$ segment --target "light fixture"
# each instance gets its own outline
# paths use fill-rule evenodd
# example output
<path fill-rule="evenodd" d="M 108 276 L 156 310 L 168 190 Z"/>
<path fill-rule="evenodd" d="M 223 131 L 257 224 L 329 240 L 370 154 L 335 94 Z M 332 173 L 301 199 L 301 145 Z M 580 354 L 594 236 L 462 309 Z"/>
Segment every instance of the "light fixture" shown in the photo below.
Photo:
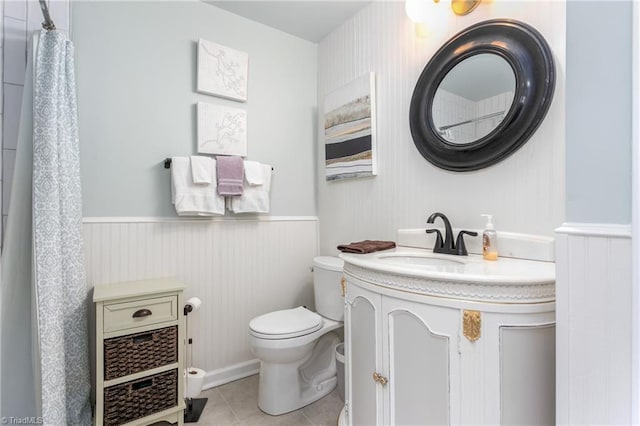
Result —
<path fill-rule="evenodd" d="M 460 16 L 468 14 L 472 12 L 479 4 L 481 0 L 452 0 L 451 5 L 452 10 L 455 14 Z"/>
<path fill-rule="evenodd" d="M 481 0 L 406 0 L 405 5 L 405 9 L 408 16 L 411 20 L 417 23 L 424 23 L 429 20 L 433 21 L 434 15 L 442 15 L 446 9 L 446 5 L 449 4 L 453 13 L 460 16 L 468 14 L 477 7 Z"/>

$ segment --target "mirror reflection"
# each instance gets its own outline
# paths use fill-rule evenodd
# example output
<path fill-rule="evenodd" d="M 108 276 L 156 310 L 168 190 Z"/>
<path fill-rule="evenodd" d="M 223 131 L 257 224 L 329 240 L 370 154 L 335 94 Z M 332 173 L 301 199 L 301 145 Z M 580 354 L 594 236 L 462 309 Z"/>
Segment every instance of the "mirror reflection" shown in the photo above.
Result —
<path fill-rule="evenodd" d="M 463 145 L 477 141 L 492 132 L 502 121 L 509 111 L 513 102 L 516 85 L 515 74 L 508 62 L 499 55 L 491 53 L 482 53 L 470 57 L 462 61 L 450 70 L 439 85 L 434 97 L 431 114 L 436 130 L 440 136 L 450 144 Z"/>

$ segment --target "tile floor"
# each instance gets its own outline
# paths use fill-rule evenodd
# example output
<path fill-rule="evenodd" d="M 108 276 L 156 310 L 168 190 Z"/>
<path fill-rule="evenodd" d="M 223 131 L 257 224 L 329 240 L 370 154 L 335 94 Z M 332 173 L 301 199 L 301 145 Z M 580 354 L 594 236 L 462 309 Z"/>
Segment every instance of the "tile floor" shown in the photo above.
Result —
<path fill-rule="evenodd" d="M 296 411 L 278 416 L 271 416 L 260 411 L 257 405 L 258 387 L 258 374 L 220 386 L 203 391 L 199 397 L 207 397 L 208 401 L 197 425 L 209 426 L 220 425 L 289 425 L 293 426 L 302 425 L 316 425 L 335 426 L 340 412 L 344 404 L 337 393 L 337 389 L 328 395 L 312 404 Z"/>

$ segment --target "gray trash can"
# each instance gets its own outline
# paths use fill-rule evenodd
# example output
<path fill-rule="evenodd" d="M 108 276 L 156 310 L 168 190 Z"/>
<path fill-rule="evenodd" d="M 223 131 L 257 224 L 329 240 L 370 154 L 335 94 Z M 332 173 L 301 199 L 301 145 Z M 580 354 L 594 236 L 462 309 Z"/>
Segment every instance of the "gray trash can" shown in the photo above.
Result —
<path fill-rule="evenodd" d="M 339 343 L 335 348 L 336 363 L 337 375 L 337 387 L 340 398 L 344 401 L 345 399 L 345 364 L 344 347 L 344 343 Z"/>

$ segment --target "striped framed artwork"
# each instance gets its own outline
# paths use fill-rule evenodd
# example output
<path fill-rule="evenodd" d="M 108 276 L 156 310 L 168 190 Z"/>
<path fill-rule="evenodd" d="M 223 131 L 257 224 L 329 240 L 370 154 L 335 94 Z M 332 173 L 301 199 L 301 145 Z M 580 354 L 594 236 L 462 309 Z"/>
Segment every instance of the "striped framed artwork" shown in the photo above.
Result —
<path fill-rule="evenodd" d="M 374 176 L 377 172 L 375 121 L 375 80 L 374 73 L 369 73 L 330 93 L 325 97 L 324 106 L 325 158 L 325 175 L 327 181 Z"/>

